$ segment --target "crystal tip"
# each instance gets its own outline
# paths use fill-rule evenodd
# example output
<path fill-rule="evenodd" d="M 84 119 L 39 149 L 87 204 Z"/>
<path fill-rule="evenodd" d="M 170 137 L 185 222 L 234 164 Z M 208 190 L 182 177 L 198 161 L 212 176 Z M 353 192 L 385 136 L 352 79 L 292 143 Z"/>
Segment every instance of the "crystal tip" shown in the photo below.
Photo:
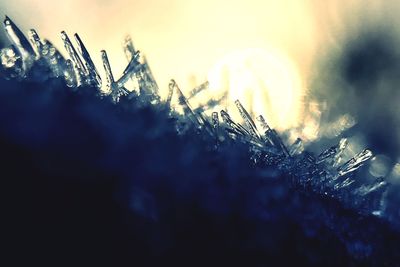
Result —
<path fill-rule="evenodd" d="M 68 38 L 66 33 L 67 32 L 63 31 L 62 30 L 61 35 L 62 40 L 66 40 Z"/>
<path fill-rule="evenodd" d="M 11 25 L 12 24 L 12 20 L 6 15 L 4 20 L 4 24 L 7 25 Z"/>

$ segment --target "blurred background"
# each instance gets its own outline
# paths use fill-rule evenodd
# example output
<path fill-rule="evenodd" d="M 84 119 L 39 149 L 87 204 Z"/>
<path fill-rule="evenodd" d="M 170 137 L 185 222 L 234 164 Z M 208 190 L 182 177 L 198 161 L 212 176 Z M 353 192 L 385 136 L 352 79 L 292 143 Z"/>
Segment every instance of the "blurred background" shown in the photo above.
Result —
<path fill-rule="evenodd" d="M 295 60 L 301 63 L 303 70 L 310 64 L 311 56 L 317 45 L 319 34 L 313 4 L 308 1 L 261 1 L 257 0 L 243 1 L 213 1 L 173 0 L 169 1 L 155 0 L 116 0 L 61 1 L 39 0 L 20 0 L 12 1 L 0 0 L 1 15 L 7 14 L 26 30 L 32 27 L 36 28 L 43 35 L 60 45 L 59 32 L 64 29 L 69 33 L 79 32 L 93 52 L 98 52 L 102 49 L 109 51 L 114 69 L 122 71 L 119 61 L 124 58 L 121 46 L 125 34 L 131 34 L 137 47 L 143 50 L 152 64 L 155 73 L 161 84 L 166 85 L 171 77 L 175 77 L 184 87 L 205 80 L 208 72 L 221 58 L 234 51 L 253 47 L 260 48 L 275 46 L 287 53 Z M 92 57 L 99 58 L 99 52 Z"/>
<path fill-rule="evenodd" d="M 119 75 L 127 64 L 122 48 L 122 42 L 126 34 L 131 34 L 136 47 L 145 54 L 161 88 L 161 93 L 165 96 L 169 79 L 175 78 L 185 92 L 208 79 L 211 87 L 204 99 L 212 98 L 229 91 L 227 108 L 233 110 L 230 103 L 237 98 L 255 114 L 263 113 L 274 127 L 287 134 L 289 141 L 299 136 L 307 142 L 318 139 L 330 145 L 343 136 L 351 139 L 350 154 L 359 152 L 362 147 L 370 147 L 377 155 L 370 168 L 370 174 L 375 177 L 384 176 L 398 177 L 400 173 L 399 161 L 400 137 L 400 92 L 398 88 L 400 73 L 399 24 L 400 1 L 391 0 L 284 0 L 280 1 L 266 0 L 231 1 L 211 0 L 196 1 L 192 0 L 90 0 L 84 1 L 16 0 L 12 1 L 0 0 L 0 16 L 9 15 L 24 31 L 35 27 L 41 36 L 45 37 L 61 48 L 60 31 L 65 30 L 71 35 L 77 31 L 90 51 L 95 62 L 100 66 L 100 49 L 107 49 L 115 75 Z"/>

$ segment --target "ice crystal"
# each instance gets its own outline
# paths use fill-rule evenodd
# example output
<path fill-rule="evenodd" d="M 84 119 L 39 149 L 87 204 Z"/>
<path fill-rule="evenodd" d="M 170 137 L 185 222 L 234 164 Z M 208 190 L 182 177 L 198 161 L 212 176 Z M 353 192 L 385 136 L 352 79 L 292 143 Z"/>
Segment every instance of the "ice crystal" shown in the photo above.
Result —
<path fill-rule="evenodd" d="M 214 111 L 209 119 L 203 112 L 212 109 L 225 97 L 218 100 L 212 100 L 196 109 L 192 108 L 189 101 L 198 94 L 208 89 L 210 83 L 206 82 L 191 90 L 187 98 L 173 79 L 170 83 L 167 99 L 162 102 L 158 93 L 159 89 L 146 59 L 136 50 L 130 37 L 126 38 L 123 46 L 128 62 L 122 76 L 118 78 L 114 76 L 106 51 L 100 51 L 106 78 L 101 77 L 88 51 L 79 35 L 75 34 L 76 47 L 65 31 L 61 32 L 61 38 L 68 56 L 67 60 L 49 41 L 40 38 L 36 30 L 29 30 L 28 39 L 7 16 L 3 26 L 12 45 L 1 50 L 1 74 L 8 79 L 27 80 L 42 80 L 57 78 L 64 80 L 65 84 L 78 91 L 80 87 L 91 87 L 99 90 L 99 97 L 109 97 L 116 105 L 124 98 L 130 99 L 137 98 L 141 102 L 147 103 L 171 110 L 170 115 L 175 118 L 178 133 L 185 134 L 186 130 L 193 127 L 202 135 L 215 140 L 213 149 L 217 150 L 225 143 L 246 145 L 251 155 L 250 162 L 261 168 L 276 167 L 280 171 L 290 175 L 294 186 L 300 190 L 306 189 L 317 194 L 334 198 L 364 214 L 385 216 L 385 192 L 389 186 L 383 177 L 368 185 L 358 182 L 356 172 L 374 155 L 367 148 L 342 164 L 342 156 L 347 147 L 348 139 L 341 139 L 338 144 L 327 149 L 317 156 L 305 150 L 303 142 L 300 138 L 288 147 L 276 130 L 272 129 L 261 114 L 254 120 L 238 99 L 235 103 L 243 122 L 235 122 L 226 110 Z M 127 90 L 127 84 L 131 80 L 135 85 L 134 90 Z M 175 111 L 181 109 L 181 114 Z"/>

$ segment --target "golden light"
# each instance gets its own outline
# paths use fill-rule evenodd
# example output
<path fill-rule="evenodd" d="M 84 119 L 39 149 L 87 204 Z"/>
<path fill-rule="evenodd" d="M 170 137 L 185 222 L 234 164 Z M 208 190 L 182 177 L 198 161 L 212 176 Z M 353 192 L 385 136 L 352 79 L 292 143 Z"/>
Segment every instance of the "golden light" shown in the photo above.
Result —
<path fill-rule="evenodd" d="M 229 111 L 234 114 L 236 109 L 234 103 L 236 99 L 240 100 L 244 106 L 253 116 L 262 115 L 266 117 L 271 126 L 281 131 L 298 126 L 299 122 L 299 117 L 302 111 L 302 101 L 304 90 L 299 73 L 291 60 L 283 53 L 275 49 L 246 49 L 231 53 L 218 62 L 209 73 L 210 90 L 214 95 L 220 92 L 228 92 L 227 100 L 224 104 Z M 240 120 L 239 114 L 236 114 L 236 119 Z"/>
<path fill-rule="evenodd" d="M 323 52 L 340 47 L 341 36 L 347 34 L 360 25 L 373 22 L 383 16 L 396 18 L 400 6 L 399 1 L 391 0 L 384 1 L 362 0 L 283 0 L 279 1 L 269 0 L 228 1 L 218 0 L 172 0 L 168 1 L 156 0 L 74 0 L 62 1 L 40 0 L 14 0 L 12 1 L 0 1 L 0 16 L 9 15 L 26 32 L 31 27 L 36 28 L 41 36 L 47 38 L 63 51 L 60 36 L 60 30 L 66 30 L 68 34 L 79 33 L 90 52 L 96 66 L 102 66 L 100 54 L 101 50 L 106 49 L 115 76 L 120 76 L 127 63 L 122 48 L 121 43 L 126 34 L 131 34 L 136 47 L 144 53 L 161 88 L 161 96 L 165 98 L 168 91 L 167 85 L 170 79 L 174 78 L 185 93 L 206 80 L 210 68 L 211 96 L 229 91 L 229 103 L 238 98 L 249 111 L 255 114 L 264 114 L 272 126 L 280 130 L 298 126 L 297 135 L 308 141 L 318 137 L 321 112 L 320 103 L 305 103 L 309 112 L 303 112 L 302 102 L 306 84 L 311 87 L 310 82 L 315 70 L 316 59 L 324 56 Z M 234 111 L 233 104 L 228 104 L 228 108 Z M 224 58 L 215 65 L 215 59 Z M 248 49 L 255 46 L 261 49 Z M 279 51 L 270 47 L 279 47 Z"/>

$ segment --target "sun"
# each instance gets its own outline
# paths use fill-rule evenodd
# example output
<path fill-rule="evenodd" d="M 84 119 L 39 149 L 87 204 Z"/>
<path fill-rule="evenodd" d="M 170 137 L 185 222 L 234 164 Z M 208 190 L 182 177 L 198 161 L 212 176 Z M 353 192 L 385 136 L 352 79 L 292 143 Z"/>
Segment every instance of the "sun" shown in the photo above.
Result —
<path fill-rule="evenodd" d="M 304 89 L 301 82 L 300 75 L 294 63 L 284 54 L 278 50 L 270 49 L 246 49 L 231 53 L 219 61 L 210 71 L 208 77 L 210 84 L 210 91 L 215 93 L 220 92 L 227 92 L 227 101 L 222 105 L 232 113 L 235 109 L 234 101 L 238 98 L 253 116 L 262 115 L 266 117 L 271 125 L 278 130 L 283 131 L 300 125 L 300 117 L 302 110 L 302 100 L 304 93 Z M 235 119 L 240 120 L 239 114 L 233 115 Z"/>

